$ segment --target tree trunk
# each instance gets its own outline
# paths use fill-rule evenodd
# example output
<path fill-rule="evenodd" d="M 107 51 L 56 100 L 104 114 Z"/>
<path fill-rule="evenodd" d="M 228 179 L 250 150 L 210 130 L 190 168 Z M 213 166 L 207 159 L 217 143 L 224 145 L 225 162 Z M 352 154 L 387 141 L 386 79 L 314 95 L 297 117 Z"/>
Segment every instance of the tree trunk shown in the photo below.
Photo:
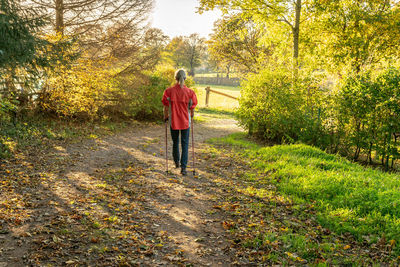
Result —
<path fill-rule="evenodd" d="M 13 65 L 9 70 L 8 74 L 5 79 L 6 91 L 5 95 L 6 97 L 10 97 L 12 93 L 16 93 L 16 87 L 14 81 L 16 74 L 15 68 Z"/>
<path fill-rule="evenodd" d="M 373 144 L 374 143 L 370 142 L 368 153 L 368 160 L 371 165 L 372 163 L 372 150 Z"/>
<path fill-rule="evenodd" d="M 298 63 L 299 51 L 299 44 L 300 26 L 301 6 L 301 0 L 296 0 L 295 7 L 295 23 L 292 30 L 293 30 L 293 54 L 294 62 L 296 65 L 296 67 Z"/>
<path fill-rule="evenodd" d="M 193 66 L 194 64 L 192 60 L 190 63 L 190 68 L 189 75 L 193 77 L 194 77 L 195 73 L 194 72 L 194 67 Z"/>
<path fill-rule="evenodd" d="M 230 67 L 228 64 L 226 67 L 227 73 L 226 74 L 226 78 L 230 79 L 229 78 L 230 72 Z"/>
<path fill-rule="evenodd" d="M 55 29 L 57 34 L 59 34 L 63 35 L 64 31 L 64 18 L 63 13 L 64 9 L 63 0 L 56 0 L 56 27 Z"/>

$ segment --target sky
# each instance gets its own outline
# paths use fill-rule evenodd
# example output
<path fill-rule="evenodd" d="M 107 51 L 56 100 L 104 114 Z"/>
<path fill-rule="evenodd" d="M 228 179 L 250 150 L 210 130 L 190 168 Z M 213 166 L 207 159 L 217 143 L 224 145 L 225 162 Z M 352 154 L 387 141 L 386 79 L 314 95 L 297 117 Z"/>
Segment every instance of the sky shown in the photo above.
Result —
<path fill-rule="evenodd" d="M 152 26 L 153 27 L 161 29 L 164 33 L 172 38 L 176 36 L 186 36 L 195 33 L 199 33 L 201 37 L 209 38 L 209 35 L 212 31 L 214 21 L 221 17 L 220 11 L 208 11 L 201 14 L 196 13 L 196 9 L 199 5 L 198 0 L 155 0 L 155 7 L 151 18 Z"/>

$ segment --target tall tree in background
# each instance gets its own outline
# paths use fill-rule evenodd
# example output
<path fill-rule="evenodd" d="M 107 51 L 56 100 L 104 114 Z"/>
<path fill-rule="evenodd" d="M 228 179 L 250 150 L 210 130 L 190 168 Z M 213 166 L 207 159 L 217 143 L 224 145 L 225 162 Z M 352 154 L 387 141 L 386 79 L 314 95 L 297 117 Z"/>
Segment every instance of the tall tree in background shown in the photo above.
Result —
<path fill-rule="evenodd" d="M 292 46 L 294 63 L 298 64 L 301 19 L 302 7 L 302 0 L 271 0 L 267 1 L 253 0 L 200 0 L 199 13 L 217 8 L 219 8 L 224 14 L 237 13 L 239 10 L 243 16 L 251 17 L 258 23 L 266 23 L 269 25 L 273 25 L 277 23 L 282 23 L 289 31 L 292 36 Z"/>
<path fill-rule="evenodd" d="M 184 47 L 184 37 L 182 36 L 178 36 L 173 38 L 172 38 L 165 48 L 165 55 L 171 62 L 171 64 L 173 64 L 175 68 L 182 67 L 186 67 L 186 61 L 183 53 Z"/>
<path fill-rule="evenodd" d="M 149 70 L 154 68 L 158 64 L 161 59 L 161 54 L 165 48 L 167 44 L 168 38 L 160 29 L 154 28 L 149 28 L 144 34 L 143 38 L 138 38 L 136 44 L 126 44 L 127 49 L 129 49 L 129 53 L 125 53 L 121 54 L 120 62 L 125 63 L 123 69 L 118 75 L 135 74 L 141 73 L 144 70 Z M 121 45 L 119 42 L 115 45 Z"/>
<path fill-rule="evenodd" d="M 195 74 L 195 68 L 201 65 L 201 61 L 202 55 L 203 55 L 206 48 L 205 45 L 205 39 L 200 37 L 197 33 L 195 33 L 185 38 L 184 54 L 187 59 L 189 68 L 189 75 L 194 76 Z"/>
<path fill-rule="evenodd" d="M 121 42 L 127 42 L 123 39 L 138 39 L 136 35 L 142 35 L 145 30 L 147 17 L 153 6 L 153 0 L 25 0 L 24 5 L 37 6 L 43 8 L 47 14 L 50 14 L 52 26 L 58 35 L 65 35 L 77 37 L 84 48 L 90 50 L 92 56 L 108 56 L 109 48 L 110 43 Z"/>
<path fill-rule="evenodd" d="M 174 63 L 176 65 L 173 67 L 184 67 L 189 69 L 188 74 L 194 77 L 195 73 L 195 68 L 201 65 L 201 59 L 206 49 L 205 43 L 205 39 L 200 37 L 197 33 L 185 37 L 181 36 L 173 38 L 166 48 L 168 55 Z"/>
<path fill-rule="evenodd" d="M 215 22 L 214 26 L 214 30 L 208 43 L 208 49 L 211 56 L 216 61 L 220 63 L 219 65 L 227 69 L 229 74 L 229 67 L 234 67 L 238 70 L 244 72 L 256 72 L 267 62 L 270 55 L 270 50 L 265 45 L 261 44 L 261 40 L 266 33 L 265 30 L 249 18 L 244 19 L 240 14 L 236 14 L 229 17 L 225 17 Z"/>
<path fill-rule="evenodd" d="M 324 62 L 326 68 L 331 70 L 346 69 L 359 73 L 365 67 L 370 66 L 382 60 L 382 58 L 389 58 L 394 55 L 398 55 L 400 39 L 400 1 L 382 0 L 365 0 L 349 1 L 315 1 L 314 10 L 314 15 L 306 24 L 308 31 L 304 34 L 308 36 L 312 43 L 311 47 L 316 47 L 313 52 L 320 60 Z"/>

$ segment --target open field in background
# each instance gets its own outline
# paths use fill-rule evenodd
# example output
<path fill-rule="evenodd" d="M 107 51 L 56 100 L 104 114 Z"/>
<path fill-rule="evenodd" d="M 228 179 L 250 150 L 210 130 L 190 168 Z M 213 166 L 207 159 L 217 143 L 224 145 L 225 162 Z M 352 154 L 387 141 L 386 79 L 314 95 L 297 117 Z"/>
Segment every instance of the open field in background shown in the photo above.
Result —
<path fill-rule="evenodd" d="M 198 73 L 200 74 L 196 74 L 195 77 L 217 77 L 218 74 L 218 77 L 226 77 L 226 73 Z M 229 76 L 231 78 L 238 78 L 238 74 L 234 73 L 230 73 Z"/>
<path fill-rule="evenodd" d="M 196 84 L 197 91 L 198 103 L 199 107 L 205 107 L 206 92 L 205 88 L 209 86 L 211 89 L 220 91 L 220 92 L 236 97 L 240 96 L 240 87 L 226 86 L 214 85 Z M 239 107 L 238 101 L 221 95 L 216 94 L 211 92 L 209 99 L 209 108 L 219 108 L 227 110 L 232 110 Z"/>

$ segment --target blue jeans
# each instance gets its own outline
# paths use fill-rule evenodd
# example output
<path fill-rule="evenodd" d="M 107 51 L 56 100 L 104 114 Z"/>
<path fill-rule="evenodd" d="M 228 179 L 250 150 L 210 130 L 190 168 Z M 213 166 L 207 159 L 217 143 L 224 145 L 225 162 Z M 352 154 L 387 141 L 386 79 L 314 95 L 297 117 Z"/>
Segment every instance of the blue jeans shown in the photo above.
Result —
<path fill-rule="evenodd" d="M 188 160 L 189 139 L 189 136 L 190 128 L 182 130 L 175 130 L 171 128 L 171 133 L 173 144 L 173 152 L 172 150 L 173 158 L 175 163 L 180 163 L 182 169 L 186 169 Z M 179 132 L 181 135 L 181 141 L 182 153 L 180 158 L 179 147 Z"/>

